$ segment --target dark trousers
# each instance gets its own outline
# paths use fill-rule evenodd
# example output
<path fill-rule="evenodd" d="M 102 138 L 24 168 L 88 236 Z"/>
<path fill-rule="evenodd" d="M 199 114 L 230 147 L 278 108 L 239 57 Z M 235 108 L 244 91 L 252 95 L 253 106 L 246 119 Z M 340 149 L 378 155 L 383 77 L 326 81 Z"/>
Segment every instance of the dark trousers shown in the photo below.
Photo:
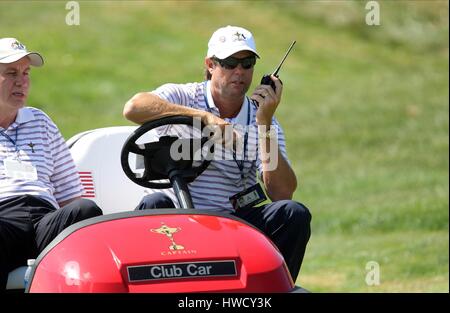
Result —
<path fill-rule="evenodd" d="M 242 209 L 232 214 L 250 223 L 267 235 L 278 248 L 283 256 L 294 282 L 299 273 L 311 232 L 310 229 L 311 215 L 308 209 L 303 204 L 290 200 L 281 200 L 258 207 Z M 161 193 L 156 193 L 145 196 L 135 210 L 157 208 L 173 208 L 175 207 L 170 198 Z"/>
<path fill-rule="evenodd" d="M 102 211 L 93 201 L 85 199 L 78 199 L 57 210 L 48 202 L 37 197 L 25 195 L 11 198 L 5 201 L 0 202 L 0 292 L 6 288 L 8 273 L 15 268 L 26 265 L 26 260 L 30 258 L 35 258 L 59 233 L 67 227 L 79 221 L 95 216 L 102 215 Z"/>

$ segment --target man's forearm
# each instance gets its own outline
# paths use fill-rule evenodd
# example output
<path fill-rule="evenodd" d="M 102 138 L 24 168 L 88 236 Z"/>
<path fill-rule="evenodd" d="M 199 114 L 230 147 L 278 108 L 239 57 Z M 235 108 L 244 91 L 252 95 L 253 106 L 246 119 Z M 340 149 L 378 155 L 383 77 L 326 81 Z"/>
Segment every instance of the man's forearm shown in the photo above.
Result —
<path fill-rule="evenodd" d="M 293 194 L 297 186 L 297 180 L 294 172 L 282 155 L 277 145 L 273 148 L 277 149 L 270 152 L 270 141 L 277 139 L 261 138 L 259 139 L 260 153 L 261 153 L 260 157 L 262 161 L 263 176 L 262 178 L 268 195 L 272 201 L 292 199 Z M 276 162 L 275 167 L 272 162 Z"/>
<path fill-rule="evenodd" d="M 158 119 L 163 117 L 175 115 L 185 115 L 187 116 L 200 117 L 204 122 L 207 118 L 207 112 L 171 103 L 153 94 L 146 92 L 141 92 L 132 97 L 124 106 L 123 114 L 125 118 L 138 124 L 142 124 L 145 122 Z"/>

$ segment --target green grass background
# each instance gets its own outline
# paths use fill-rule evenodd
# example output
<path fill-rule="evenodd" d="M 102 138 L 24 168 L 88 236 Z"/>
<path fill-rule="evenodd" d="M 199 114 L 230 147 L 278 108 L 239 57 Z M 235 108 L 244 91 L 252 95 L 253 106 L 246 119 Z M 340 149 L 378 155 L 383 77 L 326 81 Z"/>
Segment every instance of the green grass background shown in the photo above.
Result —
<path fill-rule="evenodd" d="M 137 92 L 152 89 L 165 82 L 202 81 L 203 63 L 209 37 L 216 28 L 230 24 L 252 29 L 262 58 L 257 63 L 253 87 L 257 85 L 260 76 L 273 70 L 291 41 L 296 38 L 297 44 L 280 74 L 284 84 L 283 100 L 276 114 L 285 130 L 290 158 L 299 179 L 295 199 L 306 204 L 313 213 L 312 234 L 298 283 L 314 292 L 449 292 L 449 116 L 448 1 L 379 1 L 381 26 L 365 25 L 366 1 L 140 1 L 81 1 L 80 26 L 66 26 L 66 1 L 0 1 L 0 37 L 15 37 L 45 56 L 46 66 L 32 71 L 32 90 L 28 103 L 44 110 L 57 122 L 65 138 L 87 129 L 129 124 L 121 115 L 124 103 Z M 366 264 L 375 260 L 380 266 L 380 285 L 366 285 Z"/>

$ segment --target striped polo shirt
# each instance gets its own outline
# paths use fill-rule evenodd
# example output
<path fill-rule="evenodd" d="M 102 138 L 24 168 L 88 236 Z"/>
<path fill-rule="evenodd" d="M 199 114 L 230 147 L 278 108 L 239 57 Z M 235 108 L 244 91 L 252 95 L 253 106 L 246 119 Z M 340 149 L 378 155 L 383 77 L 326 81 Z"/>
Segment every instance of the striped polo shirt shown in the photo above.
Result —
<path fill-rule="evenodd" d="M 233 118 L 225 118 L 224 120 L 234 125 L 235 129 L 241 134 L 241 138 L 244 138 L 245 131 L 248 131 L 248 142 L 244 153 L 243 149 L 236 151 L 236 160 L 242 161 L 242 172 L 233 157 L 231 151 L 222 151 L 222 157 L 214 157 L 207 169 L 195 180 L 188 185 L 195 208 L 225 212 L 229 213 L 234 211 L 229 198 L 239 192 L 257 183 L 257 171 L 262 174 L 262 166 L 258 151 L 258 136 L 256 120 L 256 113 L 257 109 L 253 101 L 246 97 L 238 115 Z M 172 103 L 210 112 L 216 116 L 220 116 L 219 110 L 214 104 L 209 86 L 210 81 L 199 83 L 177 84 L 165 84 L 156 89 L 152 93 Z M 277 120 L 273 118 L 271 127 L 277 129 L 278 146 L 283 157 L 289 162 L 287 157 L 284 134 Z M 170 197 L 178 207 L 179 205 L 172 188 L 161 191 Z"/>
<path fill-rule="evenodd" d="M 45 113 L 38 109 L 31 107 L 24 107 L 19 110 L 15 121 L 6 129 L 0 127 L 0 201 L 16 196 L 31 195 L 39 197 L 53 204 L 58 209 L 60 202 L 81 196 L 82 188 L 76 167 L 64 140 L 57 127 Z M 28 180 L 8 177 L 4 163 L 4 159 L 13 159 L 17 156 L 24 163 L 32 164 L 37 170 L 38 180 Z M 7 136 L 2 135 L 3 131 Z"/>

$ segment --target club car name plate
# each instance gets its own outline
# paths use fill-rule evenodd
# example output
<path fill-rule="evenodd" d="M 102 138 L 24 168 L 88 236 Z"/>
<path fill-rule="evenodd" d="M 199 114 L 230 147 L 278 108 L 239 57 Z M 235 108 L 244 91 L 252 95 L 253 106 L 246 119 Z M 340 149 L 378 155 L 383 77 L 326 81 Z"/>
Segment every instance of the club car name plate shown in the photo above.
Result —
<path fill-rule="evenodd" d="M 132 266 L 127 267 L 129 282 L 136 282 L 156 280 L 204 277 L 231 276 L 236 276 L 237 274 L 235 260 L 225 260 L 223 261 L 197 262 L 175 263 L 154 264 L 150 265 Z"/>

